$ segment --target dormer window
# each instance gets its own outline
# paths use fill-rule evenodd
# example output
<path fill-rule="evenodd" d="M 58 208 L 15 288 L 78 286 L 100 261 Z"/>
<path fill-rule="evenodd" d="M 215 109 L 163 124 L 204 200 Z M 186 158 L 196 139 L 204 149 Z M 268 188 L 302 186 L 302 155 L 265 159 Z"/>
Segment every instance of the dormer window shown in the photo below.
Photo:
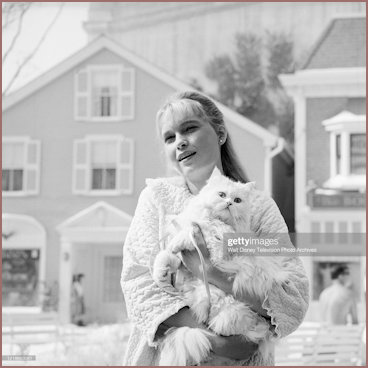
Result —
<path fill-rule="evenodd" d="M 323 126 L 330 135 L 330 179 L 323 186 L 329 188 L 347 190 L 356 190 L 365 191 L 366 167 L 366 116 L 354 114 L 348 111 L 344 111 L 339 114 L 322 122 Z"/>
<path fill-rule="evenodd" d="M 131 68 L 125 68 L 119 65 L 92 65 L 78 71 L 75 76 L 75 119 L 79 121 L 117 121 L 130 120 L 134 118 L 134 70 Z"/>

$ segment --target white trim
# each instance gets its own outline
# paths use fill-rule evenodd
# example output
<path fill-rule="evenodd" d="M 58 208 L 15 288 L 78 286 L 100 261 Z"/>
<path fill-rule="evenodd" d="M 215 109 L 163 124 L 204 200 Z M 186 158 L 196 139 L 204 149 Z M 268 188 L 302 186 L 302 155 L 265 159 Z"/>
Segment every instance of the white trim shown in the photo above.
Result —
<path fill-rule="evenodd" d="M 76 195 L 97 196 L 108 196 L 129 195 L 133 194 L 134 174 L 134 142 L 133 138 L 128 138 L 121 135 L 105 134 L 97 135 L 87 135 L 81 139 L 76 139 L 74 142 L 72 175 L 72 194 Z M 116 189 L 107 190 L 105 189 L 99 190 L 91 189 L 91 144 L 94 142 L 109 142 L 115 143 L 117 148 L 115 185 Z M 129 187 L 126 189 L 121 189 L 120 186 L 119 169 L 125 169 L 123 168 L 129 169 L 130 178 L 129 179 Z M 76 173 L 79 168 L 85 170 L 85 178 L 86 188 L 83 190 L 76 190 Z M 121 155 L 121 145 L 122 143 L 130 144 L 130 162 L 126 164 L 119 163 Z M 86 144 L 86 162 L 77 164 L 77 144 Z"/>
<path fill-rule="evenodd" d="M 138 68 L 158 79 L 169 86 L 178 91 L 191 90 L 195 90 L 190 86 L 157 68 L 150 63 L 126 50 L 119 44 L 103 35 L 94 40 L 85 47 L 33 81 L 4 98 L 3 103 L 3 112 L 37 91 L 65 73 L 74 68 L 102 49 L 106 49 L 116 54 Z M 222 103 L 215 102 L 223 113 L 226 121 L 228 120 L 238 126 L 245 131 L 250 133 L 258 137 L 264 142 L 265 146 L 275 146 L 278 137 L 277 137 L 257 124 L 221 104 Z"/>
<path fill-rule="evenodd" d="M 99 201 L 80 211 L 66 220 L 61 223 L 61 224 L 57 226 L 57 231 L 61 233 L 64 230 L 73 226 L 77 222 L 79 222 L 82 218 L 86 216 L 92 212 L 100 208 L 104 208 L 105 210 L 110 211 L 121 217 L 123 221 L 131 222 L 132 216 L 121 210 L 103 201 Z"/>
<path fill-rule="evenodd" d="M 40 162 L 41 158 L 41 141 L 32 138 L 28 136 L 2 136 L 2 144 L 15 144 L 19 143 L 23 144 L 23 163 L 22 167 L 23 171 L 22 186 L 22 190 L 18 191 L 6 191 L 2 190 L 2 197 L 26 197 L 30 196 L 39 195 L 40 191 L 40 186 L 41 166 Z M 27 185 L 28 173 L 31 169 L 35 171 L 35 190 L 28 190 Z M 35 158 L 36 162 L 33 164 L 28 163 L 28 150 L 31 144 L 35 144 Z"/>
<path fill-rule="evenodd" d="M 285 148 L 285 141 L 282 137 L 277 140 L 277 145 L 272 150 L 270 147 L 266 147 L 266 157 L 264 171 L 265 180 L 264 191 L 270 195 L 272 195 L 273 187 L 272 188 L 273 170 L 273 158 L 282 152 Z"/>
<path fill-rule="evenodd" d="M 299 93 L 294 95 L 295 113 L 295 129 L 294 133 L 295 161 L 297 163 L 295 173 L 295 226 L 297 232 L 302 232 L 302 216 L 300 209 L 306 207 L 306 173 L 307 169 L 306 160 L 306 131 L 305 133 L 306 125 L 306 99 L 299 90 Z"/>
<path fill-rule="evenodd" d="M 132 219 L 132 216 L 117 208 L 103 201 L 99 201 L 80 211 L 64 221 L 55 228 L 60 235 L 60 258 L 59 281 L 60 286 L 59 293 L 59 301 L 60 299 L 59 312 L 60 318 L 62 322 L 66 323 L 70 322 L 70 296 L 72 267 L 73 246 L 81 242 L 96 243 L 104 244 L 104 247 L 109 247 L 109 244 L 114 245 L 119 242 L 122 247 Z M 100 226 L 96 226 L 94 221 L 94 226 L 86 226 L 88 217 L 94 214 L 98 216 L 100 208 L 104 210 L 106 217 L 112 219 L 111 215 L 116 215 L 117 219 L 113 220 L 113 225 L 117 222 L 122 226 L 110 226 L 102 220 Z"/>
<path fill-rule="evenodd" d="M 358 115 L 353 113 L 349 111 L 342 111 L 342 112 L 331 118 L 324 120 L 322 123 L 326 130 L 326 131 L 343 132 L 341 131 L 350 132 L 356 132 L 354 133 L 362 132 L 366 132 L 366 115 Z"/>
<path fill-rule="evenodd" d="M 312 69 L 300 70 L 293 74 L 286 74 L 280 75 L 280 80 L 289 93 L 292 95 L 296 93 L 298 89 L 301 89 L 305 97 L 332 97 L 343 96 L 348 97 L 365 96 L 366 92 L 366 68 L 362 67 L 357 67 L 353 68 L 341 68 L 319 69 Z"/>
<path fill-rule="evenodd" d="M 127 233 L 132 220 L 132 216 L 121 210 L 103 201 L 99 201 L 80 211 L 63 222 L 56 227 L 57 230 L 60 235 L 69 242 L 84 242 L 82 241 L 96 242 L 105 241 L 109 243 L 123 242 Z M 94 213 L 96 213 L 102 208 L 106 214 L 110 213 L 116 215 L 119 219 L 120 226 L 110 226 L 106 224 L 99 226 L 84 226 L 78 225 L 83 222 L 83 219 Z"/>

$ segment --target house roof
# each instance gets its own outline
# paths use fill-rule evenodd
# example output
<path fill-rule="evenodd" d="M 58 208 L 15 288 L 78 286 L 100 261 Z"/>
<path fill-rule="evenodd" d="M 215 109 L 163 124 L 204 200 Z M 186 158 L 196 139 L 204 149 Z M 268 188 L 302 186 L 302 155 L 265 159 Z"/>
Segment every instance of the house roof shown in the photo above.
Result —
<path fill-rule="evenodd" d="M 125 228 L 129 228 L 132 218 L 132 216 L 109 204 L 103 201 L 99 201 L 75 214 L 56 227 L 60 231 L 69 228 L 118 228 L 122 227 Z"/>
<path fill-rule="evenodd" d="M 3 99 L 2 110 L 5 111 L 19 102 L 53 81 L 99 51 L 106 49 L 118 55 L 129 62 L 178 91 L 187 90 L 193 90 L 193 88 L 158 68 L 124 48 L 118 43 L 102 34 L 77 52 L 26 85 L 10 94 Z M 225 119 L 257 137 L 261 139 L 266 146 L 273 147 L 277 142 L 278 137 L 273 134 L 259 125 L 218 102 L 216 102 L 224 115 Z"/>
<path fill-rule="evenodd" d="M 345 68 L 358 67 L 366 67 L 366 17 L 362 15 L 360 16 L 350 16 L 334 18 L 324 31 L 312 50 L 302 68 L 303 69 Z"/>

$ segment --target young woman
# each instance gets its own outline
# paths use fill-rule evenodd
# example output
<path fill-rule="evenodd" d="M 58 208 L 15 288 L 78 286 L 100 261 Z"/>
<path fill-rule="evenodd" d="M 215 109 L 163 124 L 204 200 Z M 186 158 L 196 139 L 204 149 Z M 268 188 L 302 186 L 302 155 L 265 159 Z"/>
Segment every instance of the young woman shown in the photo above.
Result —
<path fill-rule="evenodd" d="M 127 348 L 124 365 L 157 365 L 159 352 L 157 339 L 171 326 L 206 327 L 198 325 L 182 297 L 167 293 L 158 287 L 152 279 L 150 270 L 153 258 L 159 251 L 159 241 L 163 236 L 173 217 L 181 212 L 190 198 L 198 193 L 205 184 L 215 166 L 226 176 L 236 181 L 247 182 L 234 153 L 229 135 L 226 130 L 222 114 L 212 100 L 205 96 L 196 92 L 184 92 L 171 97 L 156 115 L 159 134 L 164 146 L 165 155 L 169 163 L 178 173 L 178 177 L 151 179 L 147 180 L 147 186 L 141 193 L 133 220 L 125 241 L 121 282 L 129 317 L 133 323 L 133 327 Z M 245 296 L 246 301 L 258 313 L 269 319 L 271 329 L 280 337 L 287 335 L 296 329 L 302 321 L 308 307 L 308 281 L 301 261 L 294 257 L 287 265 L 295 268 L 295 272 L 287 283 L 273 289 L 264 301 Z M 251 209 L 252 221 L 252 229 L 256 234 L 275 233 L 287 233 L 287 227 L 277 206 L 273 200 L 260 191 L 255 191 Z M 257 350 L 257 345 L 243 340 L 238 336 L 214 336 L 211 340 L 212 350 L 217 355 L 241 361 L 249 359 L 247 365 L 253 365 L 251 357 Z M 223 274 L 212 267 L 208 267 L 208 281 L 230 294 L 232 286 Z M 196 252 L 184 252 L 183 256 L 185 264 L 194 275 L 201 277 L 199 259 Z M 196 239 L 204 255 L 208 257 L 200 229 L 197 230 Z M 273 355 L 269 360 L 261 365 L 273 365 Z"/>

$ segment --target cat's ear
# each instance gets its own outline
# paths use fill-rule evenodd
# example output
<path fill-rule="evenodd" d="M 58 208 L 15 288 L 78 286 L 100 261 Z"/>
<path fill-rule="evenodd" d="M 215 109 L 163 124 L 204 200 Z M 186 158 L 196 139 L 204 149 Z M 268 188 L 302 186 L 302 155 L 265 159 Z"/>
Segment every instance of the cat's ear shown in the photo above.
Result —
<path fill-rule="evenodd" d="M 252 190 L 256 189 L 256 183 L 254 180 L 253 182 L 249 182 L 244 185 L 247 187 L 247 189 Z"/>
<path fill-rule="evenodd" d="M 222 177 L 223 176 L 219 169 L 215 166 L 212 172 L 212 173 L 207 181 L 208 184 L 212 182 L 215 182 L 217 179 Z"/>

